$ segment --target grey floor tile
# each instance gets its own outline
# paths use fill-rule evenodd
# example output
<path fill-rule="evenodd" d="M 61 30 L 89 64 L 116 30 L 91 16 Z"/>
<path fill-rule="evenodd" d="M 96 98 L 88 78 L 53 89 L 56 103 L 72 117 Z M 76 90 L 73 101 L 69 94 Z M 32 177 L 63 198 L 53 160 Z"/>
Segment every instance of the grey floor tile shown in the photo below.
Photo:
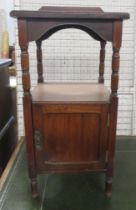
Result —
<path fill-rule="evenodd" d="M 135 179 L 136 175 L 136 169 L 135 165 L 136 159 L 136 141 L 132 141 L 128 140 L 119 140 L 117 143 L 117 147 L 115 167 L 114 181 L 113 188 L 113 194 L 111 199 L 107 199 L 104 194 L 104 190 L 105 178 L 104 174 L 93 173 L 91 174 L 58 174 L 46 175 L 38 176 L 39 198 L 35 200 L 31 198 L 30 187 L 27 170 L 26 162 L 26 158 L 25 150 L 23 149 L 16 166 L 11 175 L 9 183 L 7 189 L 3 192 L 2 196 L 2 200 L 0 203 L 0 209 L 3 210 L 92 210 L 136 210 L 136 183 Z"/>

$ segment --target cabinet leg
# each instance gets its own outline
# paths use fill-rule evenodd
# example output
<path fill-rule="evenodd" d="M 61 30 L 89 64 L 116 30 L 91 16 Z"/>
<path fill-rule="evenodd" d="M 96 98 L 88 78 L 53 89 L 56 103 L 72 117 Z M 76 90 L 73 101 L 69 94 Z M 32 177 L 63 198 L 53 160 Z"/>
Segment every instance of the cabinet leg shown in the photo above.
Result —
<path fill-rule="evenodd" d="M 106 177 L 106 184 L 105 189 L 105 193 L 107 197 L 111 197 L 112 193 L 112 177 Z"/>
<path fill-rule="evenodd" d="M 107 164 L 106 180 L 105 188 L 105 192 L 107 197 L 111 197 L 112 193 L 112 189 L 113 175 L 113 162 L 111 162 Z"/>
<path fill-rule="evenodd" d="M 34 198 L 38 197 L 38 193 L 37 184 L 37 179 L 35 178 L 31 178 L 31 189 L 32 197 Z"/>

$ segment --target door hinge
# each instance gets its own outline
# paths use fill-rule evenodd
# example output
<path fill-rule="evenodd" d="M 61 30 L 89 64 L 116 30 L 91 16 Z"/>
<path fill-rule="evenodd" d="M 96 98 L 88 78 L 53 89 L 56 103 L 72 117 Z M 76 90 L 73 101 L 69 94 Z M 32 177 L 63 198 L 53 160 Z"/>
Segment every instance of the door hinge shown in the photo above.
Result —
<path fill-rule="evenodd" d="M 110 125 L 110 114 L 108 114 L 107 119 L 107 127 L 111 126 Z"/>
<path fill-rule="evenodd" d="M 35 130 L 34 133 L 34 141 L 36 150 L 42 150 L 43 148 L 43 138 L 42 134 L 40 130 Z"/>

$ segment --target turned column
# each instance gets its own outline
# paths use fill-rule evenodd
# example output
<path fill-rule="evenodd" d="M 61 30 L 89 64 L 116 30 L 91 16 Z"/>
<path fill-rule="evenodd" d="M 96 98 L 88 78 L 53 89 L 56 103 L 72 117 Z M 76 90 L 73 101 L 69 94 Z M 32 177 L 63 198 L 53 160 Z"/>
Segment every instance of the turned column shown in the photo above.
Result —
<path fill-rule="evenodd" d="M 104 82 L 104 76 L 105 62 L 105 50 L 106 42 L 105 41 L 101 41 L 100 44 L 101 49 L 100 50 L 100 57 L 99 72 L 99 77 L 98 82 L 103 84 Z"/>
<path fill-rule="evenodd" d="M 41 40 L 37 40 L 36 42 L 37 50 L 37 67 L 38 79 L 38 83 L 43 83 L 44 80 L 43 75 L 43 71 L 42 56 L 42 48 L 41 50 L 42 41 Z"/>
<path fill-rule="evenodd" d="M 111 92 L 112 90 L 111 94 L 111 98 L 117 98 L 118 95 L 117 94 L 118 89 L 119 73 L 120 57 L 119 53 L 120 49 L 121 48 L 117 48 L 113 46 L 113 50 L 112 61 L 112 69 L 111 84 Z"/>
<path fill-rule="evenodd" d="M 112 184 L 113 170 L 114 160 L 115 146 L 116 134 L 117 116 L 118 98 L 118 89 L 119 73 L 120 57 L 119 53 L 121 45 L 122 35 L 122 22 L 118 21 L 119 22 L 115 22 L 113 26 L 114 26 L 113 31 L 114 29 L 113 37 L 113 41 L 112 46 L 113 50 L 112 61 L 112 66 L 111 85 L 111 94 L 109 112 L 109 128 L 108 147 L 108 152 L 107 167 L 106 186 L 106 194 L 110 196 L 112 191 Z"/>
<path fill-rule="evenodd" d="M 35 159 L 34 151 L 33 138 L 33 132 L 32 113 L 32 109 L 31 98 L 30 89 L 31 85 L 30 81 L 29 64 L 28 44 L 27 37 L 27 24 L 25 20 L 21 20 L 21 18 L 18 22 L 19 34 L 19 43 L 21 51 L 21 58 L 22 76 L 23 93 L 24 93 L 23 99 L 24 111 L 25 131 L 25 135 L 27 150 L 28 158 L 28 162 L 29 176 L 31 180 L 31 182 L 32 196 L 35 197 L 37 196 L 37 185 L 36 178 Z"/>

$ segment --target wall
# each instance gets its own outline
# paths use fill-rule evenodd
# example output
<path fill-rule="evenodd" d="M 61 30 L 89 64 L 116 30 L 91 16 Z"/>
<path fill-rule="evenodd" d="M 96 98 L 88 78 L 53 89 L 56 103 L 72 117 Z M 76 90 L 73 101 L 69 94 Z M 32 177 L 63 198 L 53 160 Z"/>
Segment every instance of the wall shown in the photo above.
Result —
<path fill-rule="evenodd" d="M 135 15 L 136 5 L 135 0 L 108 0 L 110 1 L 102 0 L 96 0 L 92 1 L 88 0 L 81 1 L 81 0 L 34 0 L 14 0 L 15 9 L 37 10 L 44 5 L 50 5 L 83 6 L 99 6 L 106 11 L 110 11 L 129 12 L 131 16 L 130 20 L 124 22 L 123 45 L 121 51 L 120 77 L 119 96 L 119 111 L 118 118 L 117 135 L 136 135 L 136 110 L 135 105 L 136 95 L 135 68 L 136 70 L 135 55 L 136 46 L 135 39 Z M 50 81 L 54 80 L 59 82 L 66 81 L 75 81 L 86 82 L 95 81 L 98 76 L 98 61 L 99 43 L 95 42 L 86 34 L 78 30 L 67 29 L 59 32 L 54 35 L 44 43 L 44 55 L 45 59 L 44 63 L 45 69 L 45 80 Z M 17 25 L 16 28 L 16 48 L 18 79 L 17 81 L 18 85 L 18 112 L 19 132 L 20 136 L 24 134 L 23 120 L 22 103 L 22 89 L 20 59 L 20 50 L 18 45 L 17 30 Z M 29 49 L 30 53 L 30 59 L 33 61 L 30 63 L 30 67 L 32 82 L 32 86 L 35 86 L 37 77 L 36 76 L 35 47 L 35 43 L 30 43 Z M 109 86 L 110 77 L 111 73 L 111 46 L 109 43 L 107 47 L 105 76 L 106 80 L 106 85 Z"/>

